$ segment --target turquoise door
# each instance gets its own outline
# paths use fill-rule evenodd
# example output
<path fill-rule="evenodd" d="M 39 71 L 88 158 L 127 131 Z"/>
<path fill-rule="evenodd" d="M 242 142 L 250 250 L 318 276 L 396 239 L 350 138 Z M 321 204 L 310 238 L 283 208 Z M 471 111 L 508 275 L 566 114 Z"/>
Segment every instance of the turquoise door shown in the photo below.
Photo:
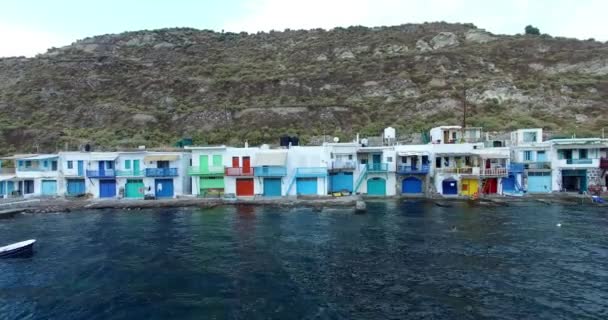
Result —
<path fill-rule="evenodd" d="M 423 193 L 422 192 L 422 182 L 420 179 L 413 177 L 409 177 L 402 180 L 402 193 L 411 194 Z"/>
<path fill-rule="evenodd" d="M 330 192 L 342 192 L 344 191 L 349 192 L 353 192 L 353 172 L 340 172 L 342 173 L 330 174 Z"/>
<path fill-rule="evenodd" d="M 367 181 L 367 193 L 368 195 L 379 196 L 385 196 L 386 194 L 386 180 L 382 178 L 372 178 Z"/>
<path fill-rule="evenodd" d="M 297 194 L 300 195 L 316 195 L 317 193 L 317 178 L 297 178 L 296 182 L 296 186 Z"/>
<path fill-rule="evenodd" d="M 133 160 L 133 166 L 132 168 L 134 175 L 138 176 L 141 169 L 140 168 L 140 160 Z"/>
<path fill-rule="evenodd" d="M 548 161 L 546 159 L 546 153 L 544 151 L 541 151 L 537 152 L 537 162 L 544 162 Z"/>
<path fill-rule="evenodd" d="M 537 175 L 535 176 L 528 176 L 528 180 L 527 182 L 528 186 L 527 191 L 531 193 L 546 193 L 551 192 L 551 175 Z"/>
<path fill-rule="evenodd" d="M 78 176 L 84 176 L 84 165 L 83 160 L 78 160 L 77 163 L 77 168 Z"/>
<path fill-rule="evenodd" d="M 372 162 L 373 164 L 377 164 L 381 163 L 381 154 L 374 154 L 372 157 Z"/>
<path fill-rule="evenodd" d="M 77 195 L 81 195 L 85 193 L 85 183 L 84 179 L 70 179 L 68 180 L 67 181 L 67 194 L 73 196 Z"/>
<path fill-rule="evenodd" d="M 42 180 L 42 195 L 57 195 L 57 184 L 56 180 Z"/>
<path fill-rule="evenodd" d="M 264 193 L 263 191 L 264 196 L 281 196 L 281 179 L 279 178 L 264 178 Z"/>

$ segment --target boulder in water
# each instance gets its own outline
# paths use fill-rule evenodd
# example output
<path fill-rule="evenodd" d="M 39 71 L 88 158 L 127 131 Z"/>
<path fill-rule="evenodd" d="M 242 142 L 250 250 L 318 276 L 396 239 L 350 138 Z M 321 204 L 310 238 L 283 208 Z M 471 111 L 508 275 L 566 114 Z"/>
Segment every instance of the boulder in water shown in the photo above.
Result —
<path fill-rule="evenodd" d="M 360 200 L 356 201 L 355 209 L 355 213 L 362 213 L 366 212 L 367 208 L 366 207 L 366 203 L 363 201 Z"/>

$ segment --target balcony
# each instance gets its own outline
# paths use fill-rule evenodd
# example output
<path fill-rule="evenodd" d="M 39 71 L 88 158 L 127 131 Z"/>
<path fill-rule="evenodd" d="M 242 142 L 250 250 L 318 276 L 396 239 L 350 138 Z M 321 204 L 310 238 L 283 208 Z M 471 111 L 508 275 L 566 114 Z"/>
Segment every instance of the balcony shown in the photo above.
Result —
<path fill-rule="evenodd" d="M 254 172 L 254 171 L 252 167 L 229 167 L 225 168 L 225 175 L 228 176 L 253 176 Z"/>
<path fill-rule="evenodd" d="M 551 163 L 549 162 L 528 162 L 524 163 L 524 169 L 529 170 L 547 170 L 551 169 Z"/>
<path fill-rule="evenodd" d="M 255 176 L 264 177 L 282 177 L 287 175 L 287 172 L 286 167 L 282 166 L 265 166 L 263 167 L 255 167 L 254 170 L 254 174 Z"/>
<path fill-rule="evenodd" d="M 56 169 L 54 170 L 51 169 L 51 167 L 18 167 L 16 171 L 23 172 L 42 172 L 57 171 Z"/>
<path fill-rule="evenodd" d="M 480 176 L 490 177 L 494 177 L 507 176 L 507 168 L 481 168 L 480 171 Z"/>
<path fill-rule="evenodd" d="M 223 176 L 224 174 L 224 167 L 222 166 L 210 166 L 208 167 L 189 167 L 188 170 L 188 175 L 207 176 Z"/>
<path fill-rule="evenodd" d="M 478 174 L 479 170 L 478 166 L 474 168 L 472 167 L 446 167 L 448 168 L 443 167 L 445 168 L 440 168 L 436 169 L 437 172 L 445 174 L 467 174 L 471 175 L 475 173 Z"/>
<path fill-rule="evenodd" d="M 513 162 L 509 164 L 508 168 L 508 172 L 513 174 L 522 173 L 524 172 L 524 167 L 525 167 L 523 163 L 513 163 Z"/>
<path fill-rule="evenodd" d="M 577 164 L 592 164 L 593 162 L 593 160 L 591 159 L 566 159 L 566 164 L 570 165 Z"/>
<path fill-rule="evenodd" d="M 295 176 L 303 178 L 308 177 L 322 177 L 327 176 L 327 168 L 323 167 L 308 167 L 304 168 L 297 168 L 296 171 Z"/>
<path fill-rule="evenodd" d="M 368 163 L 367 166 L 367 172 L 378 172 L 383 173 L 388 172 L 388 163 Z"/>
<path fill-rule="evenodd" d="M 177 168 L 149 168 L 145 169 L 145 176 L 148 177 L 174 177 L 178 176 L 178 172 Z"/>
<path fill-rule="evenodd" d="M 422 165 L 418 165 L 414 166 L 410 165 L 399 165 L 397 170 L 399 174 L 428 174 L 429 172 L 429 166 L 428 164 L 424 164 Z"/>
<path fill-rule="evenodd" d="M 355 170 L 357 166 L 357 162 L 353 160 L 333 160 L 331 164 L 331 168 L 328 170 L 337 171 L 353 171 Z"/>
<path fill-rule="evenodd" d="M 86 176 L 90 178 L 113 178 L 117 175 L 116 174 L 115 170 L 111 169 L 107 169 L 103 171 L 95 170 L 86 170 Z"/>
<path fill-rule="evenodd" d="M 139 171 L 131 170 L 116 170 L 116 176 L 121 177 L 143 177 L 144 175 L 144 170 L 137 170 Z"/>
<path fill-rule="evenodd" d="M 608 158 L 601 158 L 600 161 L 600 168 L 603 169 L 608 169 Z"/>

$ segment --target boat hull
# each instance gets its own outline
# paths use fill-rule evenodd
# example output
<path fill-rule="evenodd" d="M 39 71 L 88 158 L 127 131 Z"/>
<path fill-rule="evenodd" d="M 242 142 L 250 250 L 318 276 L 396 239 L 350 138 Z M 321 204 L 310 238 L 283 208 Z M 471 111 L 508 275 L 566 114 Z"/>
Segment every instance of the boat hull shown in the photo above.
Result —
<path fill-rule="evenodd" d="M 33 255 L 33 246 L 36 240 L 29 240 L 21 243 L 11 245 L 0 248 L 0 258 L 26 257 Z"/>

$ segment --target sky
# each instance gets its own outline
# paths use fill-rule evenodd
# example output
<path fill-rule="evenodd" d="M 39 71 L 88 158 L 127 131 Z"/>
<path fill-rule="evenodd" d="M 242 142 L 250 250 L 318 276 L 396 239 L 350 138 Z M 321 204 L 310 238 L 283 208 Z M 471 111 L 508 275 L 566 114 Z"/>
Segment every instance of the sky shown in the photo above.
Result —
<path fill-rule="evenodd" d="M 0 0 L 0 57 L 15 56 L 32 56 L 45 52 L 48 48 L 66 46 L 79 39 L 91 36 L 128 31 L 174 27 L 187 27 L 235 32 L 245 31 L 250 32 L 291 29 L 332 28 L 338 26 L 364 25 L 369 27 L 438 21 L 470 23 L 497 34 L 512 34 L 523 33 L 524 27 L 529 24 L 538 27 L 542 33 L 558 36 L 608 41 L 608 23 L 603 21 L 608 9 L 608 0 L 368 0 L 170 0 L 105 0 L 101 1 L 83 0 Z"/>

